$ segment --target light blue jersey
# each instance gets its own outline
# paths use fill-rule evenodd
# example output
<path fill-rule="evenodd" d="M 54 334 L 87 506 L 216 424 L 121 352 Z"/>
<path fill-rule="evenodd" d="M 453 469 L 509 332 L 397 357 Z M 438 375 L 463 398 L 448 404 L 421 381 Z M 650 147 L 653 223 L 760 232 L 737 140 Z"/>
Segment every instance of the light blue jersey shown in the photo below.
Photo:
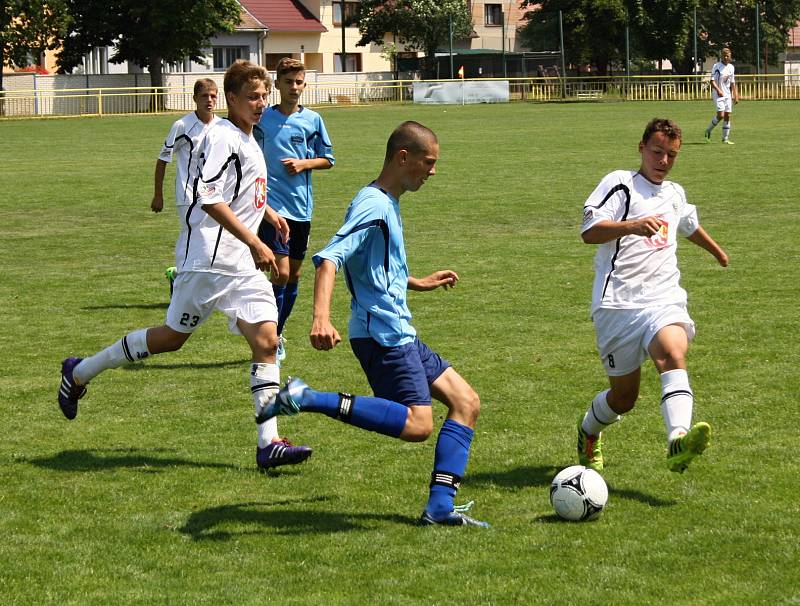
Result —
<path fill-rule="evenodd" d="M 286 158 L 308 159 L 317 158 L 327 158 L 333 165 L 334 159 L 331 143 L 321 116 L 316 112 L 301 106 L 299 111 L 286 116 L 280 110 L 277 104 L 264 111 L 259 125 L 264 135 L 262 143 L 268 170 L 268 204 L 279 214 L 285 218 L 297 221 L 311 221 L 313 210 L 312 171 L 307 170 L 295 175 L 290 175 L 280 161 Z"/>
<path fill-rule="evenodd" d="M 383 346 L 392 347 L 405 344 L 414 340 L 416 332 L 411 323 L 411 314 L 407 304 L 407 293 L 409 273 L 405 253 L 399 201 L 372 183 L 360 191 L 352 201 L 347 211 L 344 224 L 321 252 L 314 255 L 313 262 L 316 268 L 326 259 L 334 263 L 337 271 L 344 265 L 346 281 L 351 294 L 351 315 L 349 325 L 349 338 L 372 338 Z"/>

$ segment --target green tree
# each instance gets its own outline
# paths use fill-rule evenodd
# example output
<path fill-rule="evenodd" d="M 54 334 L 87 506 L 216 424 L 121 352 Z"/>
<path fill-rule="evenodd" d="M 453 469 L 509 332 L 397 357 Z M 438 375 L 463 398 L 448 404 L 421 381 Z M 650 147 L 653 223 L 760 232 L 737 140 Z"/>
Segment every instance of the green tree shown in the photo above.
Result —
<path fill-rule="evenodd" d="M 361 38 L 357 45 L 364 46 L 373 43 L 384 46 L 384 36 L 388 33 L 394 34 L 399 42 L 403 44 L 409 49 L 423 51 L 427 58 L 432 58 L 437 50 L 448 43 L 452 18 L 453 39 L 465 39 L 471 34 L 473 25 L 471 13 L 465 0 L 391 0 L 384 2 L 373 0 L 362 0 L 357 18 Z"/>
<path fill-rule="evenodd" d="M 566 59 L 573 64 L 593 64 L 601 74 L 606 74 L 612 64 L 624 64 L 626 25 L 630 35 L 631 59 L 649 61 L 670 60 L 676 70 L 682 73 L 691 73 L 694 51 L 693 10 L 697 10 L 699 36 L 697 42 L 699 59 L 717 55 L 723 46 L 731 46 L 738 62 L 756 62 L 755 39 L 756 0 L 710 0 L 702 3 L 697 0 L 523 0 L 521 7 L 530 9 L 523 15 L 527 22 L 519 34 L 527 47 L 536 50 L 553 50 L 559 48 L 558 31 L 558 12 L 562 10 Z M 772 63 L 779 53 L 785 49 L 790 29 L 800 20 L 800 0 L 760 0 L 761 56 L 767 55 Z"/>
<path fill-rule="evenodd" d="M 760 40 L 761 45 L 760 52 L 756 54 L 756 0 L 740 0 L 725 2 L 721 0 L 712 0 L 698 6 L 697 14 L 699 31 L 698 54 L 701 58 L 716 57 L 724 46 L 731 47 L 736 62 L 754 64 L 759 60 L 763 64 L 765 55 L 772 64 L 777 60 L 777 54 L 785 49 L 788 41 L 789 32 L 800 19 L 800 0 L 761 0 L 759 4 Z M 689 39 L 689 45 L 693 45 L 693 38 Z"/>
<path fill-rule="evenodd" d="M 698 0 L 651 0 L 645 3 L 639 0 L 628 0 L 628 19 L 631 42 L 631 55 L 637 58 L 652 61 L 667 59 L 673 64 L 673 68 L 682 65 L 687 55 L 688 43 L 692 40 L 693 10 L 699 4 Z M 692 49 L 688 51 L 688 62 L 691 66 Z"/>
<path fill-rule="evenodd" d="M 522 0 L 521 7 L 530 9 L 524 14 L 527 24 L 518 32 L 527 48 L 538 49 L 545 44 L 551 47 L 545 50 L 559 49 L 558 32 L 559 9 L 562 13 L 564 35 L 565 57 L 567 62 L 578 65 L 592 64 L 600 75 L 607 75 L 612 64 L 624 59 L 624 33 L 628 13 L 624 0 Z"/>
<path fill-rule="evenodd" d="M 113 64 L 128 61 L 149 69 L 152 87 L 163 86 L 163 62 L 180 62 L 187 58 L 197 61 L 204 61 L 203 51 L 211 37 L 220 32 L 233 30 L 240 21 L 241 7 L 236 0 L 96 0 L 65 0 L 74 22 L 70 34 L 65 40 L 58 59 L 60 72 L 68 72 L 81 63 L 83 56 L 97 46 L 114 46 L 115 51 L 110 60 Z"/>
<path fill-rule="evenodd" d="M 69 18 L 63 0 L 38 1 L 34 0 L 5 0 L 0 11 L 0 66 L 25 67 L 31 63 L 31 58 L 35 63 L 45 50 L 51 50 L 58 47 L 65 36 L 69 25 Z M 2 72 L 0 68 L 0 88 L 2 88 Z"/>

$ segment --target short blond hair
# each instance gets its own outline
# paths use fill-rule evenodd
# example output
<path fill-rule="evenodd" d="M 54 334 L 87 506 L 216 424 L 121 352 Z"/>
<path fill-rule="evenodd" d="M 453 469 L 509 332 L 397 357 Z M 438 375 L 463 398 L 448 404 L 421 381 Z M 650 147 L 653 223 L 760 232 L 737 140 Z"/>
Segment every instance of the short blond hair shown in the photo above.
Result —
<path fill-rule="evenodd" d="M 305 72 L 306 69 L 304 64 L 299 60 L 289 57 L 283 57 L 278 63 L 276 69 L 276 79 L 288 73 L 299 72 Z"/>
<path fill-rule="evenodd" d="M 224 91 L 227 96 L 228 93 L 239 94 L 246 84 L 263 82 L 268 91 L 272 86 L 272 79 L 266 69 L 249 61 L 238 59 L 226 71 L 224 77 Z"/>
<path fill-rule="evenodd" d="M 195 96 L 206 90 L 212 91 L 218 91 L 218 87 L 217 83 L 213 80 L 209 78 L 200 78 L 194 83 L 193 94 Z"/>

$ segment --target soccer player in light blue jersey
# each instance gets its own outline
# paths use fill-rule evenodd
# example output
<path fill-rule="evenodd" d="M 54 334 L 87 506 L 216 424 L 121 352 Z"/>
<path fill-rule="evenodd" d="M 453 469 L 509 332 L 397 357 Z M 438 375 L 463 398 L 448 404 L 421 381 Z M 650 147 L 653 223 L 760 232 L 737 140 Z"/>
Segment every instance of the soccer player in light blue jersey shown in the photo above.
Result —
<path fill-rule="evenodd" d="M 274 414 L 296 414 L 302 411 L 320 413 L 358 427 L 410 442 L 425 441 L 433 431 L 432 397 L 444 403 L 449 412 L 438 437 L 428 500 L 420 521 L 421 525 L 489 526 L 464 514 L 472 505 L 454 506 L 454 499 L 465 471 L 481 403 L 476 392 L 450 365 L 417 337 L 406 300 L 406 290 L 427 291 L 455 286 L 459 277 L 453 270 L 439 270 L 422 279 L 408 274 L 399 201 L 402 193 L 417 191 L 434 172 L 440 149 L 435 134 L 425 126 L 411 121 L 401 124 L 389 137 L 384 165 L 378 178 L 357 194 L 347 211 L 344 223 L 325 248 L 312 258 L 316 267 L 313 322 L 309 339 L 317 350 L 330 350 L 342 340 L 329 315 L 336 272 L 342 267 L 351 297 L 350 344 L 370 383 L 375 397 L 313 391 L 299 378 L 290 379 L 262 414 L 266 418 Z"/>
<path fill-rule="evenodd" d="M 296 59 L 284 58 L 277 64 L 275 85 L 280 94 L 280 103 L 266 109 L 259 124 L 263 137 L 262 146 L 268 168 L 268 204 L 290 224 L 290 238 L 287 243 L 278 238 L 272 225 L 265 221 L 259 230 L 259 236 L 275 253 L 279 271 L 271 279 L 278 309 L 279 361 L 285 359 L 285 340 L 282 336 L 283 329 L 295 303 L 302 266 L 308 246 L 313 208 L 312 171 L 331 168 L 335 162 L 331 142 L 320 114 L 300 105 L 300 97 L 305 87 L 305 65 Z"/>

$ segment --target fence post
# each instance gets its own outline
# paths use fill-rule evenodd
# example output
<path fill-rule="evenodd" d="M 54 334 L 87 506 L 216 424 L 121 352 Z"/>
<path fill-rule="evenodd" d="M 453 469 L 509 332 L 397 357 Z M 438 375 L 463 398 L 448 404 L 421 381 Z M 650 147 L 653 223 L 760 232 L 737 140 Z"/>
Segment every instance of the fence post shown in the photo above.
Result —
<path fill-rule="evenodd" d="M 98 113 L 99 117 L 103 117 L 102 92 L 102 88 L 98 88 Z"/>

